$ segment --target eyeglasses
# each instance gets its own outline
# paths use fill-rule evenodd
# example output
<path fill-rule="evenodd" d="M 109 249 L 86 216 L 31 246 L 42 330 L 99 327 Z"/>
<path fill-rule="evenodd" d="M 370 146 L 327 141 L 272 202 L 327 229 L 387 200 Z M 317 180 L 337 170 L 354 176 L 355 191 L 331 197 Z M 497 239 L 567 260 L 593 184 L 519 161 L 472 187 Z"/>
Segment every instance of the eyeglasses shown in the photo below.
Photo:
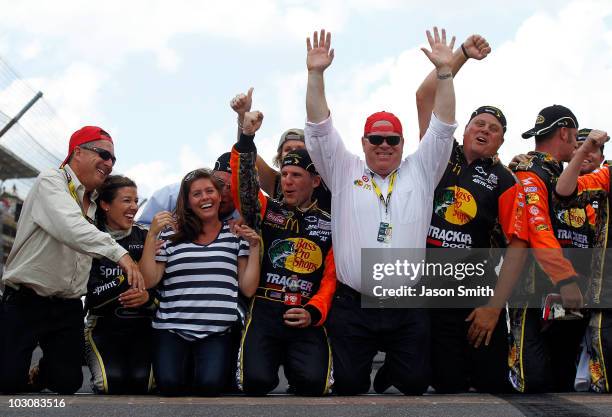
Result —
<path fill-rule="evenodd" d="M 382 144 L 385 140 L 388 145 L 392 146 L 396 146 L 400 143 L 401 137 L 399 136 L 385 136 L 375 135 L 371 135 L 366 137 L 371 144 L 376 146 Z"/>
<path fill-rule="evenodd" d="M 107 150 L 100 148 L 92 146 L 85 146 L 81 145 L 80 148 L 88 150 L 97 153 L 102 160 L 106 161 L 111 160 L 113 166 L 116 162 L 116 158 L 112 153 Z"/>

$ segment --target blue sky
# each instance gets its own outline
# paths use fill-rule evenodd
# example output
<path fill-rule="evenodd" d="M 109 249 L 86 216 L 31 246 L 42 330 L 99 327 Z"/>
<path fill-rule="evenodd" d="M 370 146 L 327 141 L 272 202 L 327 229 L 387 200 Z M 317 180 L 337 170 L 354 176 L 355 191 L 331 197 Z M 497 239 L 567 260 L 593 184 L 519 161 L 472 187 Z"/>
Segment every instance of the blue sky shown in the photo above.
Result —
<path fill-rule="evenodd" d="M 240 2 L 111 0 L 101 3 L 61 0 L 53 2 L 2 1 L 0 54 L 31 86 L 42 90 L 63 121 L 67 139 L 57 147 L 65 149 L 70 132 L 85 124 L 97 124 L 108 130 L 116 140 L 117 170 L 136 179 L 143 197 L 162 185 L 179 180 L 186 171 L 201 166 L 210 166 L 218 154 L 230 148 L 235 138 L 235 118 L 228 101 L 237 93 L 255 86 L 254 107 L 266 115 L 257 140 L 262 156 L 270 162 L 280 134 L 289 127 L 302 127 L 305 119 L 305 37 L 323 26 L 332 32 L 336 58 L 327 75 L 327 94 L 335 123 L 350 148 L 360 153 L 359 133 L 368 114 L 383 109 L 397 113 L 404 125 L 408 153 L 415 149 L 417 129 L 414 92 L 432 66 L 419 49 L 425 42 L 424 31 L 433 25 L 444 26 L 461 41 L 472 33 L 480 33 L 490 41 L 494 52 L 483 62 L 469 62 L 456 80 L 458 138 L 471 110 L 484 103 L 502 107 L 510 123 L 501 155 L 505 161 L 518 152 L 527 152 L 534 143 L 520 139 L 520 133 L 532 126 L 539 109 L 554 102 L 572 107 L 582 125 L 612 130 L 609 97 L 612 86 L 612 2 L 595 0 L 510 2 L 500 1 L 329 1 L 274 1 Z"/>

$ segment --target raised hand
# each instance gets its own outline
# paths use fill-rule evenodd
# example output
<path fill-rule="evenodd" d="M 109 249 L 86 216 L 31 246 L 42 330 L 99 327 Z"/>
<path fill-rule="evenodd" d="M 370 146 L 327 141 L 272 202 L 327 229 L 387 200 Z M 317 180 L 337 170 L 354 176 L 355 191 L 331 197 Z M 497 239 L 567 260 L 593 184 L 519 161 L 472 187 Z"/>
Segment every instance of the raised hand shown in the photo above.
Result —
<path fill-rule="evenodd" d="M 253 87 L 250 87 L 246 95 L 242 93 L 236 95 L 230 102 L 231 107 L 239 116 L 243 116 L 247 112 L 251 110 L 252 103 L 252 99 Z"/>
<path fill-rule="evenodd" d="M 580 147 L 579 150 L 584 154 L 595 152 L 610 139 L 607 132 L 594 129 L 590 132 L 585 141 Z"/>
<path fill-rule="evenodd" d="M 466 39 L 463 43 L 463 47 L 468 57 L 473 59 L 480 60 L 484 59 L 491 51 L 489 44 L 485 38 L 477 34 L 473 34 Z"/>
<path fill-rule="evenodd" d="M 250 136 L 254 135 L 256 131 L 260 128 L 264 117 L 262 112 L 256 111 L 251 112 L 244 113 L 243 126 L 243 133 Z"/>
<path fill-rule="evenodd" d="M 314 71 L 323 73 L 331 64 L 334 58 L 334 49 L 330 49 L 331 45 L 331 33 L 325 31 L 325 29 L 321 29 L 320 35 L 315 31 L 313 34 L 312 44 L 309 36 L 306 41 L 307 43 L 307 67 L 308 71 Z"/>
<path fill-rule="evenodd" d="M 243 224 L 244 225 L 234 225 L 233 231 L 237 235 L 241 237 L 246 240 L 249 244 L 250 249 L 255 249 L 259 247 L 260 241 L 260 237 L 258 233 L 248 226 Z"/>
<path fill-rule="evenodd" d="M 171 227 L 175 232 L 177 227 L 176 225 L 176 221 L 171 213 L 167 211 L 163 211 L 156 214 L 153 218 L 148 232 L 156 236 L 167 227 Z"/>
<path fill-rule="evenodd" d="M 447 44 L 446 33 L 445 29 L 441 29 L 441 35 L 437 27 L 433 27 L 433 35 L 428 29 L 426 32 L 428 41 L 431 48 L 431 52 L 425 48 L 420 48 L 434 65 L 438 71 L 451 72 L 451 67 L 453 55 L 453 49 L 455 41 L 455 36 L 452 37 L 450 44 Z"/>

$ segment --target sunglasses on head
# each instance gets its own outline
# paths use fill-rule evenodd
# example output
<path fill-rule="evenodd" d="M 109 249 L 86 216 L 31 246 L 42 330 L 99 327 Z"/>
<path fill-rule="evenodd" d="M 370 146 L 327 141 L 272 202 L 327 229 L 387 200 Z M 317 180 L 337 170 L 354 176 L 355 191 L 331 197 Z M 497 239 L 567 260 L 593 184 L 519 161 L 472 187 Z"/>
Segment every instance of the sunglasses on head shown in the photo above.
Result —
<path fill-rule="evenodd" d="M 400 136 L 385 136 L 375 135 L 371 135 L 366 137 L 371 144 L 374 145 L 381 145 L 385 140 L 387 144 L 391 146 L 395 146 L 399 144 L 401 139 Z"/>
<path fill-rule="evenodd" d="M 88 150 L 97 153 L 102 160 L 106 161 L 111 160 L 113 165 L 116 163 L 116 158 L 112 153 L 107 150 L 100 148 L 92 146 L 87 146 L 81 145 L 80 148 Z"/>

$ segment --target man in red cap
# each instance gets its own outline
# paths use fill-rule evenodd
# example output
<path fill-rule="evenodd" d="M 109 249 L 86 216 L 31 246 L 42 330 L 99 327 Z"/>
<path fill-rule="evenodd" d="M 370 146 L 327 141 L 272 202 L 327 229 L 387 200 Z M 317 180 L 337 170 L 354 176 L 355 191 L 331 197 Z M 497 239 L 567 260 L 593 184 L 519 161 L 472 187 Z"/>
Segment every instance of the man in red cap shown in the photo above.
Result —
<path fill-rule="evenodd" d="M 421 394 L 428 388 L 430 375 L 429 352 L 429 318 L 425 311 L 415 308 L 385 308 L 387 300 L 380 298 L 366 268 L 362 266 L 373 248 L 385 256 L 395 252 L 380 249 L 411 248 L 423 256 L 432 208 L 434 190 L 446 167 L 451 150 L 453 133 L 455 129 L 455 99 L 451 68 L 453 40 L 447 45 L 445 31 L 434 28 L 433 35 L 427 31 L 430 50 L 422 49 L 436 68 L 436 98 L 429 128 L 415 153 L 402 160 L 404 140 L 401 122 L 390 112 L 375 113 L 367 119 L 361 141 L 366 161 L 347 151 L 332 123 L 324 92 L 323 73 L 333 60 L 334 53 L 330 46 L 331 36 L 323 30 L 307 41 L 307 63 L 308 67 L 306 145 L 317 170 L 332 192 L 332 228 L 338 285 L 327 323 L 334 361 L 335 392 L 341 395 L 361 394 L 369 391 L 373 357 L 379 351 L 386 352 L 385 363 L 376 376 L 374 383 L 377 393 L 392 385 L 405 394 Z M 373 305 L 377 308 L 362 308 L 362 305 Z M 378 281 L 385 284 L 390 280 Z"/>
<path fill-rule="evenodd" d="M 72 394 L 82 386 L 81 364 L 84 350 L 82 297 L 86 292 L 92 257 L 105 257 L 119 264 L 133 287 L 144 291 L 144 283 L 137 265 L 120 245 L 108 234 L 100 231 L 93 224 L 96 208 L 96 190 L 111 172 L 115 161 L 113 142 L 109 134 L 99 127 L 87 126 L 73 133 L 70 140 L 68 155 L 60 167 L 40 174 L 31 189 L 23 206 L 13 247 L 8 257 L 2 280 L 4 291 L 0 307 L 0 392 L 11 393 L 48 388 L 61 394 Z M 39 344 L 43 351 L 43 358 L 27 379 L 33 350 Z"/>

